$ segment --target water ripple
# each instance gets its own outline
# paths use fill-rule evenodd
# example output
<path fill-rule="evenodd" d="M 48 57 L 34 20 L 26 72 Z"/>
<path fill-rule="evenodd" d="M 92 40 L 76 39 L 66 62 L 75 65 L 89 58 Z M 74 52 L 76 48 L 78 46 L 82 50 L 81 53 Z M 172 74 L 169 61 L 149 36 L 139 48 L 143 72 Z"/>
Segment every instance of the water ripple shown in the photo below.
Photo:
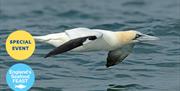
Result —
<path fill-rule="evenodd" d="M 151 89 L 149 87 L 145 87 L 138 84 L 132 84 L 122 85 L 118 85 L 110 84 L 109 86 L 111 87 L 106 90 L 109 91 L 117 91 L 126 90 L 124 91 L 128 90 L 127 91 L 135 89 L 141 90 L 142 89 Z"/>
<path fill-rule="evenodd" d="M 40 87 L 32 87 L 31 90 L 34 91 L 63 91 L 62 88 L 50 87 L 44 87 L 46 88 Z"/>
<path fill-rule="evenodd" d="M 180 67 L 180 63 L 178 62 L 164 62 L 166 63 L 162 63 L 150 64 L 147 65 L 153 65 L 159 67 Z"/>
<path fill-rule="evenodd" d="M 135 7 L 141 6 L 145 6 L 146 4 L 146 2 L 142 1 L 128 1 L 122 4 L 122 5 L 126 7 L 136 6 Z"/>
<path fill-rule="evenodd" d="M 125 24 L 115 23 L 111 23 L 113 24 L 105 24 L 97 25 L 91 28 L 100 29 L 104 29 L 107 30 L 105 29 L 109 30 L 113 30 L 121 28 L 125 26 Z"/>
<path fill-rule="evenodd" d="M 98 19 L 98 17 L 90 15 L 90 14 L 83 13 L 82 11 L 72 10 L 67 11 L 62 13 L 57 14 L 56 16 L 60 17 L 69 18 L 74 18 L 87 19 Z"/>

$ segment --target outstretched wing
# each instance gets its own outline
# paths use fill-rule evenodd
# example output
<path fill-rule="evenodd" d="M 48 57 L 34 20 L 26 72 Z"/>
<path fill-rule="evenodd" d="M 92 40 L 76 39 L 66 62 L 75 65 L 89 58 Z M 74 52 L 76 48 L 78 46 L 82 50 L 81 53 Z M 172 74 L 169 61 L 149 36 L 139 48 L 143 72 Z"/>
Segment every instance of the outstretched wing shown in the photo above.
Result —
<path fill-rule="evenodd" d="M 123 47 L 122 48 L 111 51 L 109 51 L 107 59 L 106 67 L 109 67 L 117 64 L 121 62 L 131 53 L 134 46 L 134 44 L 128 44 L 130 45 L 126 45 Z"/>
<path fill-rule="evenodd" d="M 98 38 L 102 36 L 102 33 L 97 31 L 94 31 L 88 28 L 73 28 L 75 29 L 66 30 L 65 32 L 70 38 L 71 39 L 75 39 L 83 37 L 92 36 L 96 36 Z"/>
<path fill-rule="evenodd" d="M 85 44 L 90 43 L 90 42 L 95 40 L 101 37 L 102 37 L 102 33 L 93 31 L 90 31 L 90 29 L 82 28 L 75 28 L 77 29 L 67 30 L 66 32 L 68 36 L 69 36 L 71 40 L 65 43 L 54 49 L 45 56 L 45 58 L 50 57 L 50 56 L 59 54 L 69 51 L 73 49 L 81 46 Z"/>

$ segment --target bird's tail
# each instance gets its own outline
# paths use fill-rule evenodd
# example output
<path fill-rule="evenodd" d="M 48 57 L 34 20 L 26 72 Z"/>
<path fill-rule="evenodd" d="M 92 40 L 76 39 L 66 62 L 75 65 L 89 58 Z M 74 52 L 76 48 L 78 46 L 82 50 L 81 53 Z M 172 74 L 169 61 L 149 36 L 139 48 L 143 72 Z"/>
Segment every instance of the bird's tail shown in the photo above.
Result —
<path fill-rule="evenodd" d="M 55 34 L 50 34 L 42 36 L 33 36 L 33 37 L 37 43 L 38 42 L 47 43 L 57 47 L 66 42 L 69 41 L 70 38 L 64 33 L 57 33 Z"/>
<path fill-rule="evenodd" d="M 49 40 L 49 38 L 45 36 L 33 36 L 34 39 L 38 42 L 45 42 Z"/>

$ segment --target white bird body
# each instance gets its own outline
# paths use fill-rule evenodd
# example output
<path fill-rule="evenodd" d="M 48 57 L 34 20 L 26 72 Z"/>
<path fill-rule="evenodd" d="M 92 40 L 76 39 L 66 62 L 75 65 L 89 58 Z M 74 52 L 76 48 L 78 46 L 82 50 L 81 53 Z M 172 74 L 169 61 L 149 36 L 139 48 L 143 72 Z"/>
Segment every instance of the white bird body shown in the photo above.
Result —
<path fill-rule="evenodd" d="M 120 45 L 120 44 L 116 35 L 115 32 L 103 30 L 97 29 L 92 29 L 92 31 L 95 31 L 103 34 L 103 36 L 102 37 L 97 39 L 98 40 L 95 40 L 90 43 L 87 43 L 84 45 L 71 50 L 72 51 L 84 52 L 91 51 L 98 51 L 102 50 L 107 51 L 113 50 L 121 46 Z M 61 32 L 63 33 L 48 34 L 50 35 L 43 36 L 33 37 L 37 40 L 41 42 L 45 42 L 51 44 L 56 47 L 57 47 L 70 40 L 71 40 L 70 36 L 65 32 Z M 77 29 L 75 30 L 80 29 L 86 30 L 88 28 L 76 28 Z M 88 42 L 88 40 L 86 41 Z"/>
<path fill-rule="evenodd" d="M 54 49 L 45 56 L 45 58 L 50 57 L 50 56 L 60 54 L 69 51 L 83 52 L 94 51 L 99 51 L 103 50 L 105 51 L 109 51 L 107 59 L 107 62 L 106 67 L 112 66 L 120 62 L 130 54 L 133 48 L 135 42 L 141 42 L 149 40 L 156 40 L 159 38 L 152 36 L 146 35 L 139 32 L 133 30 L 125 31 L 119 31 L 115 32 L 111 31 L 98 29 L 78 28 L 74 28 L 74 29 L 67 30 L 64 32 L 52 34 L 50 34 L 43 36 L 34 36 L 34 38 L 36 41 L 48 43 L 56 47 L 55 49 Z"/>
<path fill-rule="evenodd" d="M 89 51 L 98 51 L 102 50 L 107 51 L 113 50 L 119 47 L 119 44 L 115 34 L 113 33 L 115 32 L 100 30 L 93 30 L 96 31 L 100 32 L 104 35 L 102 37 L 97 39 L 98 40 L 95 40 L 90 43 L 88 43 L 82 46 L 78 47 L 71 51 L 86 51 L 84 52 Z"/>

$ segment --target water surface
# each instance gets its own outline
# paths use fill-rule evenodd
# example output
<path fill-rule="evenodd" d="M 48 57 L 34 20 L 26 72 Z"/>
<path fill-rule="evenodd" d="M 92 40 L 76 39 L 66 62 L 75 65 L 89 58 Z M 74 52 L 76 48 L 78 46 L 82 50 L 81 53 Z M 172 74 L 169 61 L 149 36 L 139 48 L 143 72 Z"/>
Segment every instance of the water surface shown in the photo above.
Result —
<path fill-rule="evenodd" d="M 135 46 L 133 53 L 126 58 L 122 63 L 107 69 L 105 67 L 106 61 L 106 52 L 101 52 L 79 53 L 75 54 L 71 53 L 66 53 L 53 57 L 47 59 L 43 58 L 53 47 L 47 44 L 37 43 L 37 47 L 33 56 L 23 63 L 30 65 L 35 72 L 36 76 L 36 82 L 30 91 L 179 91 L 180 89 L 180 16 L 180 0 L 0 0 L 0 73 L 1 77 L 0 84 L 0 91 L 10 91 L 5 81 L 5 74 L 9 67 L 16 63 L 5 51 L 5 44 L 3 43 L 9 34 L 17 29 L 24 29 L 34 35 L 43 35 L 51 33 L 56 33 L 64 31 L 65 29 L 69 29 L 77 27 L 83 27 L 105 29 L 113 31 L 122 31 L 130 29 L 134 29 L 141 32 L 159 37 L 161 41 L 151 44 L 139 44 Z"/>

